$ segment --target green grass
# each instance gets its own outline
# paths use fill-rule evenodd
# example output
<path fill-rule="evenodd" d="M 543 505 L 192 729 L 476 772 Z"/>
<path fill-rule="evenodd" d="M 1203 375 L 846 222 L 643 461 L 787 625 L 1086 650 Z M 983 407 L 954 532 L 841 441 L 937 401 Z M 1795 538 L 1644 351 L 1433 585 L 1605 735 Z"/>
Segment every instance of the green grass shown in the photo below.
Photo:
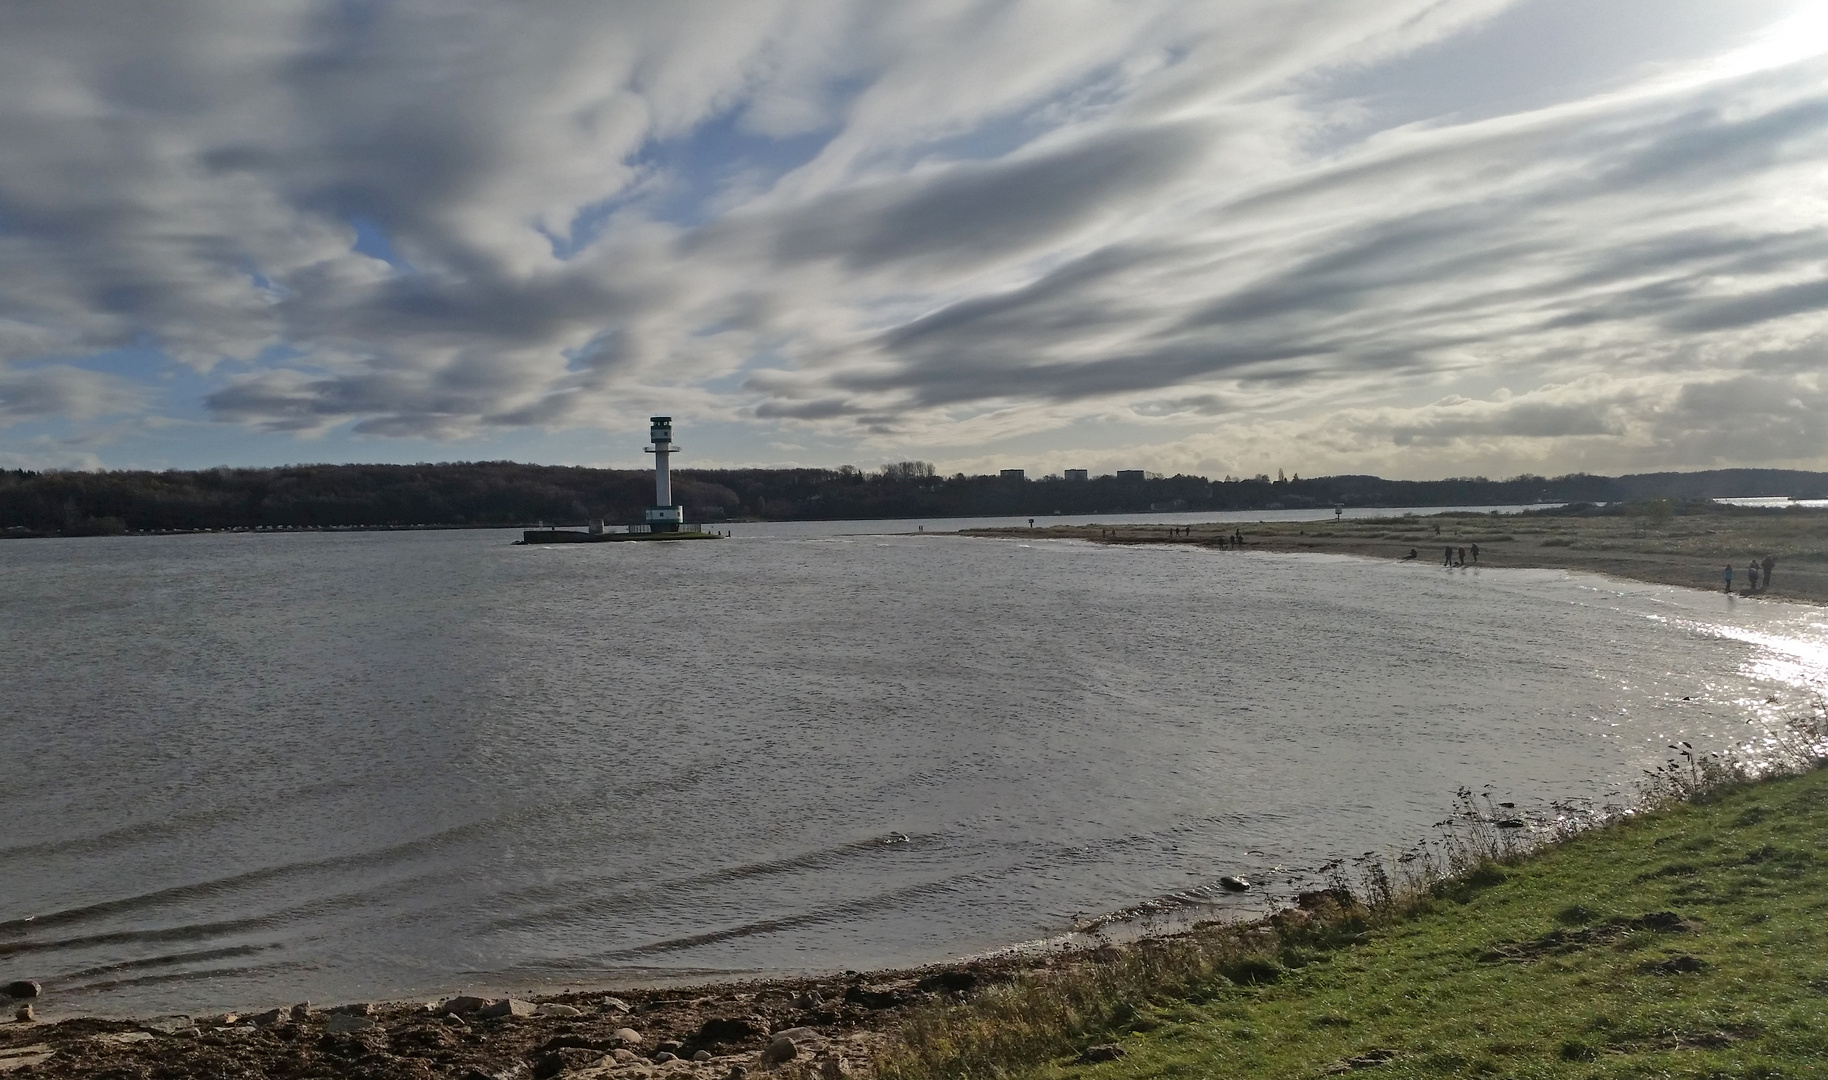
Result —
<path fill-rule="evenodd" d="M 1828 1077 L 1828 770 L 1795 777 L 1730 788 L 1699 803 L 1680 803 L 1589 831 L 1504 865 L 1483 856 L 1460 875 L 1376 911 L 1322 903 L 1318 912 L 1284 914 L 1276 928 L 1220 929 L 1050 971 L 913 1019 L 900 1046 L 878 1065 L 886 1080 L 1019 1075 L 1105 1080 L 1124 1078 L 1317 1077 L 1332 1069 L 1373 1080 L 1407 1077 Z M 1074 1066 L 1079 1049 L 1113 1040 L 1126 1052 L 1118 1061 Z"/>

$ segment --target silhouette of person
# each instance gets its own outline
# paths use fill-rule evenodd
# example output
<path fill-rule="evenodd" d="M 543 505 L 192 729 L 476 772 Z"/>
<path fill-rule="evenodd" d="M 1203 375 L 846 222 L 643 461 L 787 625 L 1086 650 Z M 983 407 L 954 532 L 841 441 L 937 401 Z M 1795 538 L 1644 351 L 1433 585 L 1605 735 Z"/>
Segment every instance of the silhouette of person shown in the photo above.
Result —
<path fill-rule="evenodd" d="M 1472 544 L 1470 549 L 1473 563 L 1477 564 L 1479 560 L 1479 546 L 1475 543 Z"/>
<path fill-rule="evenodd" d="M 1759 565 L 1756 560 L 1752 560 L 1748 565 L 1747 571 L 1748 575 L 1748 592 L 1755 593 L 1759 590 Z"/>
<path fill-rule="evenodd" d="M 1466 566 L 1466 561 L 1467 553 L 1465 547 L 1458 548 L 1458 558 L 1457 565 L 1462 566 Z"/>
<path fill-rule="evenodd" d="M 1723 577 L 1725 585 L 1724 590 L 1729 596 L 1732 591 L 1733 573 L 1733 569 L 1730 564 L 1723 569 Z"/>
<path fill-rule="evenodd" d="M 1409 552 L 1402 561 L 1407 561 L 1416 560 L 1418 557 L 1417 549 L 1412 547 Z"/>
<path fill-rule="evenodd" d="M 1444 566 L 1451 566 L 1453 561 L 1453 549 L 1451 545 L 1444 548 Z"/>
<path fill-rule="evenodd" d="M 1768 589 L 1770 585 L 1772 576 L 1772 572 L 1776 561 L 1774 556 L 1768 554 L 1762 562 L 1765 589 Z"/>

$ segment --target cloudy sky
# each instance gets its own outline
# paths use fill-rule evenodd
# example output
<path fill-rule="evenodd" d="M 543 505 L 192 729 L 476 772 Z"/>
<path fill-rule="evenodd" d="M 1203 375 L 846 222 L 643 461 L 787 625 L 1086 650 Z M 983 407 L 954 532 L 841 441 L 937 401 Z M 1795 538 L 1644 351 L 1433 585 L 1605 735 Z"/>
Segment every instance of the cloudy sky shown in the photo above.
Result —
<path fill-rule="evenodd" d="M 1404 477 L 1765 465 L 1828 469 L 1828 6 L 1817 0 L 1027 0 L 612 2 L 426 0 L 61 0 L 0 8 L 0 467 L 182 467 L 322 461 L 513 460 L 638 465 L 650 412 L 674 414 L 687 465 L 935 462 L 945 469 L 1371 472 Z"/>

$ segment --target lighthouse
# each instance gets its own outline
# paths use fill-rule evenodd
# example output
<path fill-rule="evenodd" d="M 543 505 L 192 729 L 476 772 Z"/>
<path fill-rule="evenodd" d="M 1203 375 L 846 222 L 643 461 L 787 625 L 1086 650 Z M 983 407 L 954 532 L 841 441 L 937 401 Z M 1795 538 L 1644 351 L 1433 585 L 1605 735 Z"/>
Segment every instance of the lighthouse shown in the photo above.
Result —
<path fill-rule="evenodd" d="M 680 532 L 684 530 L 683 507 L 673 503 L 669 470 L 669 455 L 678 449 L 672 444 L 672 422 L 670 416 L 655 416 L 651 418 L 650 440 L 652 444 L 645 451 L 655 455 L 655 471 L 656 495 L 655 504 L 646 509 L 645 519 L 650 533 Z"/>

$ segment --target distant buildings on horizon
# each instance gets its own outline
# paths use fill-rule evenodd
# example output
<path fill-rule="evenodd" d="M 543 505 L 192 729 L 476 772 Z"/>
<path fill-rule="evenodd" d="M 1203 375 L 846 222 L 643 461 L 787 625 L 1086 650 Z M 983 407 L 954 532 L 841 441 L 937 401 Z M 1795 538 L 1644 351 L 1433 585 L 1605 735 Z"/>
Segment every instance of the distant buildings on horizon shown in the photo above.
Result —
<path fill-rule="evenodd" d="M 1114 478 L 1120 482 L 1141 482 L 1148 478 L 1145 470 L 1117 470 Z M 1062 480 L 1083 482 L 1092 479 L 1088 469 L 1064 469 L 1062 473 Z M 999 471 L 999 479 L 1023 481 L 1027 480 L 1025 468 L 1006 468 Z"/>
<path fill-rule="evenodd" d="M 1267 474 L 1258 474 L 1253 477 L 1237 477 L 1227 474 L 1222 481 L 1211 482 L 1235 483 L 1250 482 L 1284 484 L 1301 481 L 1299 474 L 1288 475 L 1279 469 L 1273 481 Z M 1107 475 L 1122 483 L 1138 483 L 1160 478 L 1162 474 L 1152 474 L 1140 469 L 1125 470 L 1121 469 Z M 1064 469 L 1058 479 L 1070 482 L 1085 482 L 1093 478 L 1088 469 Z M 1002 480 L 1027 481 L 1026 470 L 1021 468 L 1006 468 L 999 470 L 998 478 Z M 1055 477 L 1045 477 L 1041 479 L 1055 479 Z"/>

